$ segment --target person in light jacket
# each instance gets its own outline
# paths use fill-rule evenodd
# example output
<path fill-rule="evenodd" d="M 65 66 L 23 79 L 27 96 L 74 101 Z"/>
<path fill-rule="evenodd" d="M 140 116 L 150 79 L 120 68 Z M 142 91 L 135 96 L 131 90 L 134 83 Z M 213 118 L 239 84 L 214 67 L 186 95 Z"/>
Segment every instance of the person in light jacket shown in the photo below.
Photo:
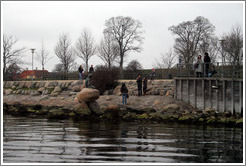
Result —
<path fill-rule="evenodd" d="M 202 56 L 200 55 L 198 55 L 197 62 L 195 64 L 195 69 L 196 77 L 202 77 L 203 69 L 203 65 Z"/>

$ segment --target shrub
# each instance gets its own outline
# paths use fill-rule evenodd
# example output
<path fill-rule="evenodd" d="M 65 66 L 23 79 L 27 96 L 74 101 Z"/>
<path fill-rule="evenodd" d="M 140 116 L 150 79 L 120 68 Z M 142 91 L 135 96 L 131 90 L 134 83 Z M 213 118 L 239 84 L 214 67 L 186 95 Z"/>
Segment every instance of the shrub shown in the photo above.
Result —
<path fill-rule="evenodd" d="M 103 94 L 105 90 L 109 90 L 114 88 L 116 87 L 118 83 L 117 81 L 119 78 L 119 68 L 113 67 L 110 69 L 104 66 L 100 66 L 96 68 L 96 69 L 93 73 L 93 75 L 91 79 L 91 84 L 97 89 L 100 91 L 100 94 Z"/>

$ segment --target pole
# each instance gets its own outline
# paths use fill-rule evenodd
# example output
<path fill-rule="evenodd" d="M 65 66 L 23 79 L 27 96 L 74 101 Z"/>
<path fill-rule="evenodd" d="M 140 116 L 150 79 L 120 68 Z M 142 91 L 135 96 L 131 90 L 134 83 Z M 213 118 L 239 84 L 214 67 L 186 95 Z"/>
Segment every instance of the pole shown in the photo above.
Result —
<path fill-rule="evenodd" d="M 32 82 L 33 80 L 33 54 L 35 49 L 31 48 L 33 49 L 30 49 L 32 54 Z"/>
<path fill-rule="evenodd" d="M 221 44 L 221 47 L 222 51 L 221 49 L 222 57 L 222 79 L 224 76 L 224 65 L 225 61 L 224 48 L 224 41 L 226 40 L 222 39 L 220 40 Z"/>

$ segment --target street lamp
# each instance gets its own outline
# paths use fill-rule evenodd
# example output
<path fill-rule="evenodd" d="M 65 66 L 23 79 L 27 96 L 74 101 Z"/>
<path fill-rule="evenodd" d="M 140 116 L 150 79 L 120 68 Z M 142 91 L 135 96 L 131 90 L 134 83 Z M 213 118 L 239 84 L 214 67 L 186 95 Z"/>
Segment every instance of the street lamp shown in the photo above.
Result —
<path fill-rule="evenodd" d="M 220 39 L 222 40 L 218 40 L 221 42 L 222 52 L 222 79 L 224 76 L 224 72 L 223 74 L 224 70 L 223 72 L 225 60 L 224 49 L 224 44 L 225 40 L 224 39 Z"/>
<path fill-rule="evenodd" d="M 224 44 L 225 40 L 224 39 L 220 39 L 222 40 L 218 40 L 221 42 L 222 52 L 222 65 L 224 65 L 225 60 L 224 57 L 225 59 L 224 52 Z"/>
<path fill-rule="evenodd" d="M 33 57 L 34 51 L 35 49 L 33 47 L 31 50 L 30 48 L 32 55 L 32 82 L 33 80 Z"/>

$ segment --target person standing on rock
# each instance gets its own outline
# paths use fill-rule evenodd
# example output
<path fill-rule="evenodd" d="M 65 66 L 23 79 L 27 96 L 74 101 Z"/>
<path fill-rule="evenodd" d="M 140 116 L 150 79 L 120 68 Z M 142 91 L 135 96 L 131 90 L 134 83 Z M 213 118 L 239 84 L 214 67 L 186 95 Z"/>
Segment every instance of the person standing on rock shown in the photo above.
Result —
<path fill-rule="evenodd" d="M 122 99 L 122 105 L 126 105 L 127 104 L 128 90 L 124 82 L 121 87 Z"/>
<path fill-rule="evenodd" d="M 155 70 L 156 69 L 152 68 L 151 79 L 152 80 L 154 80 L 155 74 Z"/>
<path fill-rule="evenodd" d="M 82 65 L 80 65 L 79 69 L 78 67 L 79 75 L 79 80 L 82 80 L 82 74 L 84 71 Z"/>
<path fill-rule="evenodd" d="M 142 79 L 140 74 L 137 78 L 137 79 L 136 83 L 137 81 L 138 91 L 138 96 L 142 96 Z"/>
<path fill-rule="evenodd" d="M 145 77 L 143 77 L 143 90 L 144 94 L 143 94 L 145 97 L 147 90 L 147 78 Z"/>

